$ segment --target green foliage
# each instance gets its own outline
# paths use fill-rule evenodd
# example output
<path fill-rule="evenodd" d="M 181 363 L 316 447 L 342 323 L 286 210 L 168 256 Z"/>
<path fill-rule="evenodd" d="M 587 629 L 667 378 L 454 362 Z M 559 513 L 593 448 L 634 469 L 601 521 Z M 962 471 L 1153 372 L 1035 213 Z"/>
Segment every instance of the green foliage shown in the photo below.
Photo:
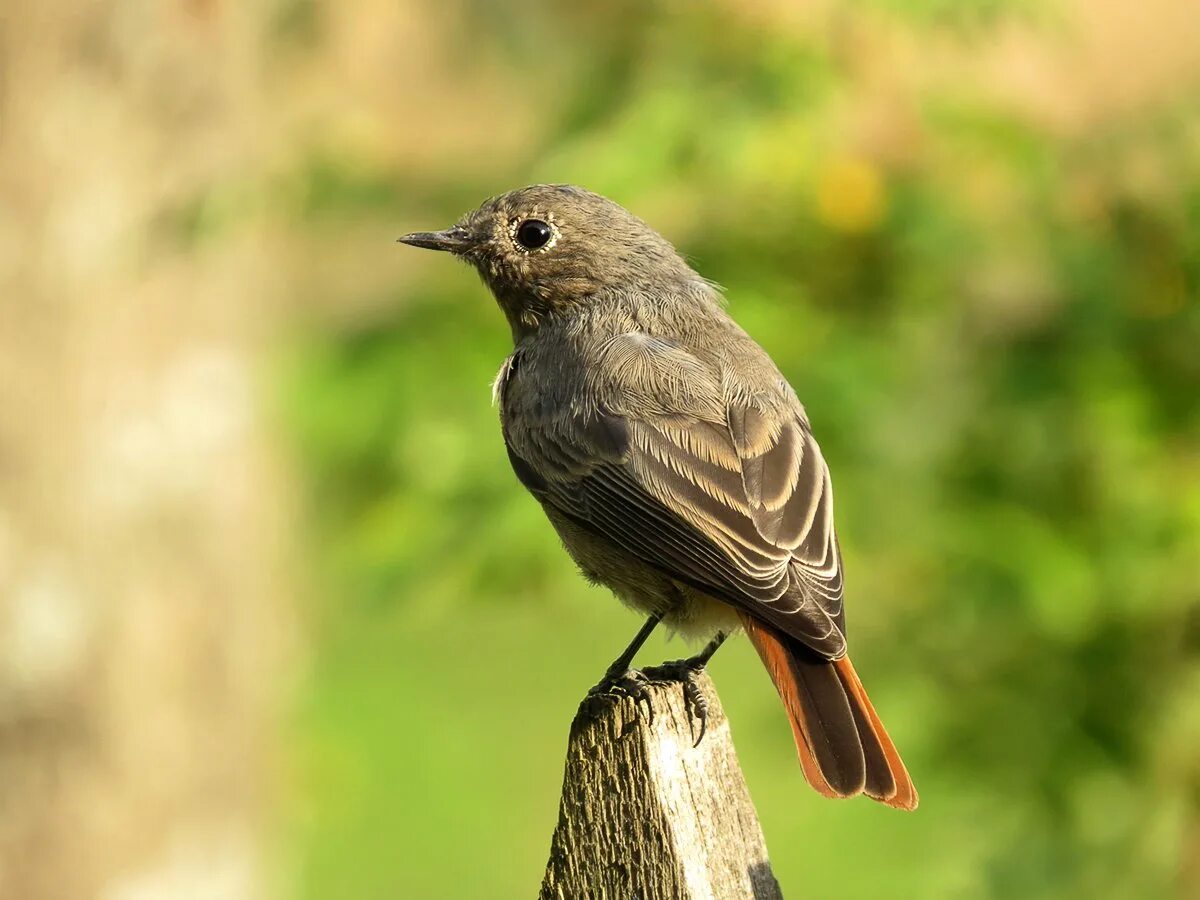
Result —
<path fill-rule="evenodd" d="M 732 314 L 771 351 L 806 403 L 835 477 L 848 571 L 850 632 L 859 667 L 917 780 L 923 807 L 910 818 L 861 803 L 822 803 L 802 786 L 782 713 L 744 646 L 725 650 L 714 665 L 784 889 L 811 897 L 1015 897 L 1180 896 L 1185 837 L 1197 825 L 1200 652 L 1196 612 L 1200 596 L 1200 220 L 1197 137 L 1185 111 L 1152 111 L 1073 137 L 950 87 L 914 98 L 916 138 L 895 153 L 860 151 L 838 125 L 860 88 L 851 58 L 833 42 L 708 8 L 503 8 L 480 2 L 469 33 L 483 53 L 521 66 L 529 30 L 549 49 L 538 58 L 547 133 L 481 196 L 536 180 L 574 181 L 611 195 L 661 227 L 705 275 L 726 287 Z M 509 473 L 487 385 L 508 350 L 504 322 L 472 275 L 448 259 L 417 260 L 385 321 L 312 333 L 301 342 L 285 404 L 309 489 L 317 648 L 297 727 L 308 812 L 297 829 L 306 897 L 517 896 L 533 891 L 547 850 L 567 723 L 574 703 L 637 624 L 575 575 L 540 512 Z M 470 172 L 444 190 L 326 156 L 298 177 L 301 216 L 403 209 L 435 228 L 453 221 Z M 1002 18 L 1010 3 L 974 2 L 969 18 L 981 29 Z M 926 2 L 905 8 L 919 24 L 938 19 L 959 4 Z M 1149 188 L 1128 175 L 1135 164 L 1159 176 Z M 585 53 L 571 36 L 584 29 L 594 38 Z"/>

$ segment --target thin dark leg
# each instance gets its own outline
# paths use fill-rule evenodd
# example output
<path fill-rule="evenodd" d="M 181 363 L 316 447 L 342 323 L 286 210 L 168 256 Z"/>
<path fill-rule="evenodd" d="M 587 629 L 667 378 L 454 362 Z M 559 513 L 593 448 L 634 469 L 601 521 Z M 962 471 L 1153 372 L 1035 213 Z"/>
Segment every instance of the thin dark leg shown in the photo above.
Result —
<path fill-rule="evenodd" d="M 629 645 L 613 663 L 609 666 L 602 683 L 619 677 L 629 669 L 638 651 L 644 644 L 664 616 L 660 613 L 655 613 L 650 615 L 646 622 L 637 633 Z"/>
<path fill-rule="evenodd" d="M 725 632 L 718 632 L 714 638 L 710 641 L 700 653 L 690 658 L 688 662 L 699 668 L 703 668 L 722 645 L 728 636 Z"/>
<path fill-rule="evenodd" d="M 631 667 L 635 656 L 663 617 L 662 613 L 651 614 L 628 646 L 608 668 L 600 682 L 588 692 L 589 697 L 594 695 L 616 693 L 632 697 L 636 703 L 645 700 L 650 722 L 654 721 L 654 710 L 646 687 L 647 681 L 640 671 Z"/>
<path fill-rule="evenodd" d="M 659 666 L 646 669 L 646 673 L 660 676 L 660 680 L 683 680 L 684 670 L 696 672 L 702 670 L 725 641 L 728 635 L 723 632 L 718 632 L 715 636 L 699 653 L 687 658 L 663 663 Z"/>

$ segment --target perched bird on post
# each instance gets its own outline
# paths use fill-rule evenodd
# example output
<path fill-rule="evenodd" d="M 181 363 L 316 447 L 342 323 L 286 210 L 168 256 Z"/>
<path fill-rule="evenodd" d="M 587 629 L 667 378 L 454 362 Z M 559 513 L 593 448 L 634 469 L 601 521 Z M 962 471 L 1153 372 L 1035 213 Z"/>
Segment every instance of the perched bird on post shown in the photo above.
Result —
<path fill-rule="evenodd" d="M 650 617 L 595 689 L 633 692 L 647 679 L 680 679 L 703 728 L 704 708 L 692 681 L 728 634 L 740 627 L 749 635 L 785 703 L 805 778 L 822 795 L 838 798 L 864 794 L 896 808 L 915 809 L 918 793 L 846 654 L 842 561 L 834 528 L 831 478 L 800 400 L 767 354 L 725 313 L 717 289 L 689 267 L 666 239 L 614 202 L 572 185 L 534 185 L 491 199 L 447 230 L 405 235 L 404 244 L 450 252 L 475 266 L 509 321 L 515 346 L 494 382 L 504 439 L 516 476 L 538 500 L 582 573 Z M 659 621 L 685 634 L 711 638 L 699 655 L 641 671 L 630 667 L 636 652 Z"/>

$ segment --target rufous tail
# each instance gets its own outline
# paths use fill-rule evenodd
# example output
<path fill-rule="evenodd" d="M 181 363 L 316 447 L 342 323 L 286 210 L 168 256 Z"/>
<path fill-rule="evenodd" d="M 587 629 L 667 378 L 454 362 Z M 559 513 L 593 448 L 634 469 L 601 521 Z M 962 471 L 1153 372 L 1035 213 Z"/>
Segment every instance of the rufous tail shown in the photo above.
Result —
<path fill-rule="evenodd" d="M 863 794 L 897 809 L 912 810 L 918 806 L 918 795 L 899 754 L 874 709 L 848 657 L 828 661 L 799 642 L 744 614 L 743 625 L 775 684 L 788 712 L 803 773 L 811 786 L 826 797 L 843 798 Z"/>

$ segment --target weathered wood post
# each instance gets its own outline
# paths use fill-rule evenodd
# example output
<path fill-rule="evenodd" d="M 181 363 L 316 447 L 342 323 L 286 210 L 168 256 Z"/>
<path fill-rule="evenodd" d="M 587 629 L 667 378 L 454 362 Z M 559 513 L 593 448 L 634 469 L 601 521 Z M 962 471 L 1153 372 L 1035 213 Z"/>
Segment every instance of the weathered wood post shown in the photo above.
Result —
<path fill-rule="evenodd" d="M 693 728 L 678 684 L 650 685 L 649 700 L 654 712 L 652 722 L 645 705 L 614 694 L 588 697 L 581 705 L 571 726 L 559 818 L 540 895 L 541 900 L 774 900 L 783 897 L 770 868 L 764 838 L 735 753 L 728 722 L 711 681 L 703 675 L 702 688 L 709 705 L 708 729 L 699 746 L 693 747 Z"/>

